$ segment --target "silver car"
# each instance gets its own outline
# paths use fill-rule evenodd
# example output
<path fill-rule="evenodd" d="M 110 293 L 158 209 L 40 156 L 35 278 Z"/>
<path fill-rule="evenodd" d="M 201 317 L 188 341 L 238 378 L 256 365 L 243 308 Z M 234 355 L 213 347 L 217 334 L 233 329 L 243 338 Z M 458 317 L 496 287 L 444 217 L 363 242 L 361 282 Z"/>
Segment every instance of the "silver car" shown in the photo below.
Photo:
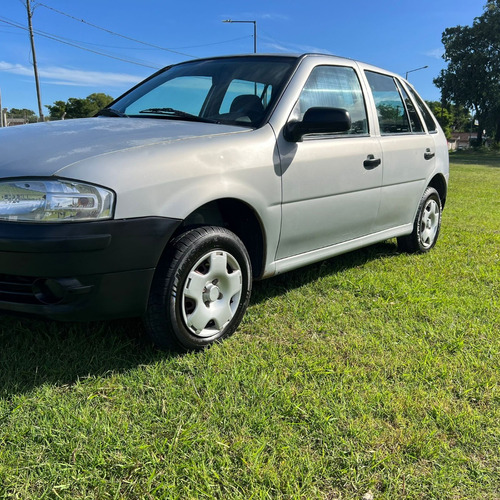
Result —
<path fill-rule="evenodd" d="M 84 320 L 143 315 L 148 334 L 158 346 L 171 349 L 200 349 L 234 333 L 248 305 L 253 279 L 262 279 L 396 236 L 403 251 L 427 252 L 436 244 L 447 192 L 449 169 L 446 139 L 434 117 L 410 84 L 395 74 L 352 60 L 316 54 L 299 56 L 265 55 L 223 57 L 190 61 L 165 68 L 124 94 L 93 118 L 36 124 L 0 130 L 0 309 L 64 320 Z"/>

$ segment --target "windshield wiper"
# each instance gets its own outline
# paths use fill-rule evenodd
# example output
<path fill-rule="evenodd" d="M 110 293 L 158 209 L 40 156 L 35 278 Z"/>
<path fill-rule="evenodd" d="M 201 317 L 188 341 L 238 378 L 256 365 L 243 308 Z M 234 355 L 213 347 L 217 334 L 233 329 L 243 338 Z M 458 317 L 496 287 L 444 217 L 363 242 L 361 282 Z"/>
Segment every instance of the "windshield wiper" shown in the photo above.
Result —
<path fill-rule="evenodd" d="M 118 117 L 129 117 L 126 114 L 113 108 L 105 108 L 101 110 L 94 116 Z"/>
<path fill-rule="evenodd" d="M 179 118 L 195 121 L 210 123 L 220 123 L 216 120 L 206 118 L 183 111 L 168 107 L 164 108 L 149 108 L 139 111 L 139 113 L 144 114 L 148 114 L 159 115 L 168 117 Z"/>

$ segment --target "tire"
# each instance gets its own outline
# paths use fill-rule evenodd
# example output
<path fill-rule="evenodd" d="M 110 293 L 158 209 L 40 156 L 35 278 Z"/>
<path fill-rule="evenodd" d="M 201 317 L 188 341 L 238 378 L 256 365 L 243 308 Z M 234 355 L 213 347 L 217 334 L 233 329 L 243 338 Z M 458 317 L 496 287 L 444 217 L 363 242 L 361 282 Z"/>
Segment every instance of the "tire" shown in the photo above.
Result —
<path fill-rule="evenodd" d="M 185 232 L 171 242 L 155 273 L 151 289 L 148 306 L 144 320 L 147 332 L 154 343 L 160 348 L 174 350 L 199 350 L 230 336 L 236 329 L 241 321 L 248 305 L 251 292 L 252 277 L 250 260 L 247 251 L 240 239 L 230 231 L 222 227 L 204 226 Z"/>
<path fill-rule="evenodd" d="M 397 238 L 399 249 L 409 253 L 425 253 L 431 250 L 434 246 L 438 238 L 441 225 L 442 204 L 438 193 L 433 187 L 427 187 L 420 202 L 415 219 L 412 233 L 408 235 Z"/>

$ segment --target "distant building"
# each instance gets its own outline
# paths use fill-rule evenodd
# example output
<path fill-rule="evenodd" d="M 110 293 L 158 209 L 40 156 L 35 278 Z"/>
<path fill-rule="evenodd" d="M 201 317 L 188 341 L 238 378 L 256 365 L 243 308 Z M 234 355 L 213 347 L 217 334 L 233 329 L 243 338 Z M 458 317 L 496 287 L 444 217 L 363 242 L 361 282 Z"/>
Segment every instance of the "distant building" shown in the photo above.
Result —
<path fill-rule="evenodd" d="M 477 138 L 476 133 L 464 132 L 459 133 L 452 133 L 451 139 L 448 139 L 448 147 L 449 151 L 454 151 L 458 150 L 469 149 L 475 142 Z M 482 145 L 485 146 L 489 146 L 491 141 L 483 130 Z"/>
<path fill-rule="evenodd" d="M 26 118 L 11 118 L 7 117 L 7 126 L 11 126 L 22 125 L 29 123 L 29 120 Z"/>
<path fill-rule="evenodd" d="M 452 137 L 448 141 L 448 147 L 449 151 L 453 151 L 470 148 L 471 140 L 476 138 L 476 135 L 468 132 L 463 132 L 459 133 L 452 133 Z"/>

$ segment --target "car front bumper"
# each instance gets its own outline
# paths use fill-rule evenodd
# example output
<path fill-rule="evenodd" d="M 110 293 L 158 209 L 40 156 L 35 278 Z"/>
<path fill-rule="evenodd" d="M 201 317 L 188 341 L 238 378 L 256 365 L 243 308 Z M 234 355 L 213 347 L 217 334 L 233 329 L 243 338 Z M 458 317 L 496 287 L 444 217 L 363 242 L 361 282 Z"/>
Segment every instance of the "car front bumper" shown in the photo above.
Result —
<path fill-rule="evenodd" d="M 155 217 L 132 219 L 74 223 L 30 223 L 0 222 L 0 310 L 16 313 L 41 315 L 53 319 L 77 321 L 139 316 L 145 312 L 154 272 L 167 243 L 181 221 L 176 219 Z"/>

